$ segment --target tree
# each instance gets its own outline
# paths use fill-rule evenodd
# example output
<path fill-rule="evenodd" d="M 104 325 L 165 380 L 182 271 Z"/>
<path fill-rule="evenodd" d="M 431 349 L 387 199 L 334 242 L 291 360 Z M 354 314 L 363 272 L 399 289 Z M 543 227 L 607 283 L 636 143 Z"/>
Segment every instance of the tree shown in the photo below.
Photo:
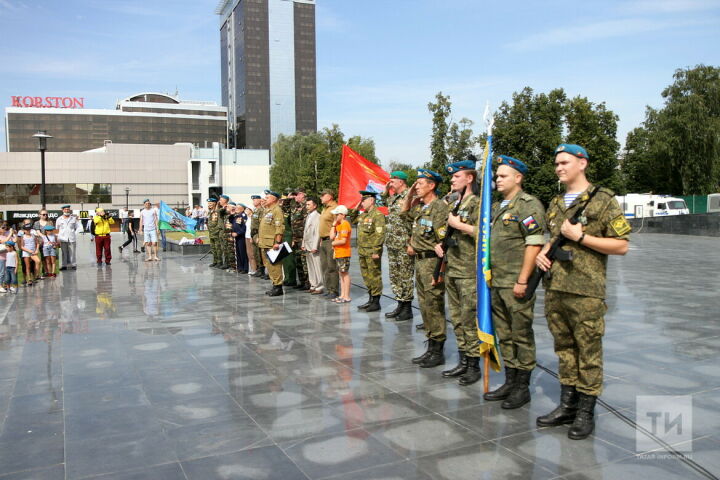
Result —
<path fill-rule="evenodd" d="M 408 186 L 413 184 L 417 178 L 417 169 L 410 164 L 393 161 L 388 166 L 388 172 L 391 173 L 395 171 L 400 171 L 405 172 L 408 176 L 407 182 Z"/>
<path fill-rule="evenodd" d="M 344 134 L 338 125 L 334 124 L 329 128 L 325 127 L 321 131 L 308 134 L 280 135 L 273 146 L 274 154 L 274 162 L 270 170 L 270 183 L 272 190 L 283 191 L 288 188 L 304 188 L 310 193 L 317 193 L 326 188 L 331 188 L 337 191 L 339 183 L 342 146 L 346 143 Z M 354 135 L 347 140 L 347 145 L 371 162 L 378 163 L 378 159 L 375 153 L 375 145 L 373 140 Z"/>
<path fill-rule="evenodd" d="M 689 69 L 677 69 L 674 75 L 674 83 L 663 90 L 662 96 L 665 100 L 664 108 L 657 110 L 647 107 L 646 118 L 642 125 L 628 134 L 623 171 L 629 190 L 685 195 L 697 194 L 702 195 L 717 192 L 720 188 L 720 68 L 702 65 Z"/>
<path fill-rule="evenodd" d="M 513 94 L 511 103 L 503 102 L 495 115 L 495 124 L 493 132 L 493 150 L 496 155 L 503 154 L 517 158 L 527 164 L 528 170 L 523 186 L 525 190 L 547 203 L 562 189 L 554 172 L 554 150 L 561 143 L 575 143 L 587 148 L 590 159 L 588 177 L 591 182 L 617 190 L 621 187 L 620 176 L 617 168 L 619 144 L 616 140 L 617 116 L 602 103 L 596 105 L 583 97 L 568 99 L 563 89 L 555 89 L 547 93 L 536 94 L 529 86 Z"/>
<path fill-rule="evenodd" d="M 616 139 L 618 116 L 606 108 L 605 102 L 594 104 L 584 97 L 577 96 L 566 103 L 566 119 L 568 133 L 564 142 L 581 145 L 587 150 L 590 160 L 587 173 L 588 178 L 596 185 L 607 187 L 618 193 L 623 193 L 618 165 L 619 144 Z"/>
<path fill-rule="evenodd" d="M 555 89 L 546 94 L 537 94 L 528 86 L 512 95 L 512 104 L 503 101 L 496 113 L 493 134 L 493 150 L 495 155 L 503 154 L 519 159 L 527 164 L 529 170 L 524 182 L 524 189 L 546 203 L 559 192 L 557 178 L 554 173 L 553 154 L 558 144 L 562 143 L 563 136 L 565 103 L 567 98 L 562 89 Z"/>

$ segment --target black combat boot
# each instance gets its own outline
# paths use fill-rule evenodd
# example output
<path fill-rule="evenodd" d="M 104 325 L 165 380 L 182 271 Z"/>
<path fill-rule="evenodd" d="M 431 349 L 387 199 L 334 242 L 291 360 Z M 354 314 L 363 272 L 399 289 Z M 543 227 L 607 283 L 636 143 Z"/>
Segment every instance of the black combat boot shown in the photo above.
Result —
<path fill-rule="evenodd" d="M 420 323 L 420 324 L 415 325 L 416 331 L 424 330 L 425 328 L 424 323 Z"/>
<path fill-rule="evenodd" d="M 265 270 L 260 278 L 264 280 L 270 280 L 269 273 L 266 271 Z"/>
<path fill-rule="evenodd" d="M 413 317 L 412 304 L 411 300 L 402 302 L 401 310 L 395 318 L 396 321 L 400 321 L 411 320 Z"/>
<path fill-rule="evenodd" d="M 257 268 L 255 272 L 252 276 L 255 277 L 259 278 L 263 276 L 264 274 L 264 267 L 261 266 Z"/>
<path fill-rule="evenodd" d="M 403 303 L 402 301 L 398 301 L 398 302 L 395 309 L 390 312 L 385 313 L 385 317 L 388 318 L 394 318 L 398 316 L 402 308 Z"/>
<path fill-rule="evenodd" d="M 578 406 L 578 394 L 574 386 L 561 385 L 560 405 L 548 414 L 537 418 L 536 423 L 539 427 L 548 427 L 557 426 L 565 424 L 573 423 L 576 417 Z"/>
<path fill-rule="evenodd" d="M 465 386 L 470 385 L 475 383 L 481 379 L 481 372 L 479 362 L 479 357 L 467 357 L 467 370 L 459 379 L 459 384 Z"/>
<path fill-rule="evenodd" d="M 587 438 L 594 430 L 595 423 L 594 420 L 594 411 L 597 398 L 598 397 L 581 393 L 577 393 L 579 397 L 577 414 L 568 432 L 568 438 L 575 440 L 581 440 Z"/>
<path fill-rule="evenodd" d="M 372 302 L 372 295 L 368 294 L 368 300 L 363 304 L 358 306 L 357 308 L 360 310 L 364 310 L 370 306 Z"/>
<path fill-rule="evenodd" d="M 428 339 L 425 343 L 426 343 L 426 351 L 422 354 L 420 356 L 412 358 L 412 363 L 415 364 L 419 364 L 428 357 L 431 353 L 433 346 L 434 342 L 432 339 Z"/>
<path fill-rule="evenodd" d="M 463 351 L 459 351 L 459 360 L 458 365 L 453 368 L 449 370 L 442 371 L 442 376 L 446 378 L 455 377 L 459 376 L 463 374 L 467 371 L 467 357 Z"/>
<path fill-rule="evenodd" d="M 222 270 L 226 270 L 230 268 L 228 264 L 226 263 L 224 263 L 216 267 Z"/>
<path fill-rule="evenodd" d="M 444 365 L 445 361 L 443 349 L 444 345 L 444 341 L 433 341 L 433 348 L 429 356 L 424 359 L 419 365 L 422 368 L 433 368 L 440 365 Z"/>
<path fill-rule="evenodd" d="M 268 294 L 271 297 L 280 296 L 284 295 L 284 293 L 282 285 L 274 285 Z"/>
<path fill-rule="evenodd" d="M 369 306 L 364 310 L 367 312 L 372 312 L 379 311 L 381 310 L 380 301 L 380 295 L 376 295 L 371 297 L 371 302 Z"/>
<path fill-rule="evenodd" d="M 505 382 L 502 386 L 495 390 L 484 394 L 483 397 L 486 401 L 494 401 L 505 400 L 509 396 L 512 389 L 516 374 L 517 370 L 513 368 L 507 367 L 505 369 Z"/>
<path fill-rule="evenodd" d="M 517 409 L 529 402 L 531 398 L 529 388 L 531 374 L 532 370 L 524 370 L 518 369 L 516 372 L 514 385 L 507 399 L 501 404 L 501 408 L 506 409 Z"/>

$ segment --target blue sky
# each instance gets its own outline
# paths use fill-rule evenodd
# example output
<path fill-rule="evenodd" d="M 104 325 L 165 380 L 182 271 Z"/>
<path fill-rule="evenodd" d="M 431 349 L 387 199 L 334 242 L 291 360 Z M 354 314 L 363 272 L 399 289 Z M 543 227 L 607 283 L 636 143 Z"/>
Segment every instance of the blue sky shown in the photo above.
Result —
<path fill-rule="evenodd" d="M 431 119 L 426 106 L 439 90 L 451 96 L 454 118 L 468 117 L 480 124 L 486 101 L 494 108 L 526 85 L 540 92 L 561 86 L 572 96 L 580 94 L 595 102 L 604 102 L 620 116 L 618 139 L 623 143 L 626 133 L 643 121 L 645 105 L 661 106 L 661 90 L 671 82 L 674 69 L 700 64 L 720 65 L 720 0 L 535 1 L 425 0 L 317 0 L 318 127 L 338 123 L 346 134 L 373 137 L 384 165 L 396 160 L 418 165 L 428 159 Z M 116 100 L 141 91 L 179 92 L 181 98 L 220 101 L 218 18 L 213 13 L 217 0 L 127 1 L 72 0 L 52 1 L 0 0 L 0 107 L 9 106 L 11 95 L 86 97 L 85 108 L 114 108 Z M 0 142 L 4 146 L 4 130 Z"/>

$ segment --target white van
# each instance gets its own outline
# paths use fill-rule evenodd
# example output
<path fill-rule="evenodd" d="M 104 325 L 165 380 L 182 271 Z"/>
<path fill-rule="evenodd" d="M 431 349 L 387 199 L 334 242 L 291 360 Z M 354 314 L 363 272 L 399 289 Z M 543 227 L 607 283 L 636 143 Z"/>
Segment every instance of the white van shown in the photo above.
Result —
<path fill-rule="evenodd" d="M 626 218 L 641 218 L 665 216 L 689 214 L 689 210 L 684 200 L 680 198 L 673 197 L 666 195 L 642 194 L 628 194 L 624 196 L 616 196 Z"/>

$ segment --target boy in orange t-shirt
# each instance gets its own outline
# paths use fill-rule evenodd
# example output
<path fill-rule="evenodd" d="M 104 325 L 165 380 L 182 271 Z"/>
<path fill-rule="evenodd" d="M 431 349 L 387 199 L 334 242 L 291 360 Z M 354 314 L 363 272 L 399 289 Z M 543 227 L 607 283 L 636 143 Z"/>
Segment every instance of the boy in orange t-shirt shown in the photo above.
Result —
<path fill-rule="evenodd" d="M 351 225 L 346 219 L 348 211 L 346 206 L 339 205 L 331 211 L 336 217 L 331 230 L 330 235 L 334 252 L 334 256 L 340 276 L 340 295 L 332 301 L 336 303 L 348 303 L 351 301 L 350 296 L 350 284 L 349 271 L 351 252 Z"/>

